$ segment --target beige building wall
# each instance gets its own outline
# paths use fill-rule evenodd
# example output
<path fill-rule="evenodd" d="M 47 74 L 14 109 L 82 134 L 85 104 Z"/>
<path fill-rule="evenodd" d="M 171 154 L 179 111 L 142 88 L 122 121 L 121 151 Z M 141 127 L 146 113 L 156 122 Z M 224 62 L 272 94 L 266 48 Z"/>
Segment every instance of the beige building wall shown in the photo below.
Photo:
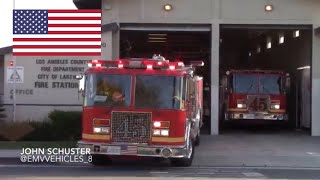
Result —
<path fill-rule="evenodd" d="M 312 135 L 316 136 L 320 136 L 320 113 L 319 109 L 320 105 L 320 34 L 314 34 L 313 38 L 312 63 L 312 114 L 312 123 L 311 121 L 312 129 Z M 320 12 L 319 10 L 317 11 L 313 11 L 313 24 L 315 28 L 320 26 Z"/>
<path fill-rule="evenodd" d="M 311 25 L 315 28 L 320 26 L 320 0 L 196 0 L 127 0 L 102 0 L 103 20 L 103 24 L 115 22 L 120 23 L 152 23 L 191 24 L 212 24 L 212 40 L 211 79 L 211 98 L 212 102 L 211 109 L 212 118 L 211 129 L 211 134 L 219 134 L 218 125 L 219 77 L 219 33 L 221 24 L 280 24 L 303 25 Z M 320 35 L 313 34 L 313 40 L 312 63 L 312 135 L 316 136 L 320 136 L 320 112 L 316 110 L 320 105 L 320 51 L 316 51 L 320 48 Z M 172 4 L 173 10 L 169 12 L 164 11 L 162 6 L 167 3 Z M 117 47 L 112 47 L 112 57 L 118 57 L 119 53 L 119 48 L 117 43 Z M 113 43 L 118 42 L 121 37 L 116 33 L 111 34 Z M 266 4 L 272 4 L 274 9 L 271 13 L 264 10 Z"/>
<path fill-rule="evenodd" d="M 19 74 L 20 79 L 23 79 L 23 83 L 16 83 L 16 121 L 33 120 L 42 120 L 47 118 L 48 113 L 55 109 L 66 110 L 76 110 L 81 111 L 81 106 L 83 99 L 80 93 L 78 93 L 79 81 L 74 77 L 78 74 L 83 73 L 87 66 L 86 61 L 92 58 L 90 57 L 16 57 L 16 67 L 23 67 L 23 74 Z M 9 121 L 13 119 L 13 95 L 14 83 L 8 83 L 8 79 L 12 74 L 6 70 L 10 66 L 10 62 L 12 59 L 12 54 L 6 54 L 4 62 L 4 96 L 3 98 L 6 109 L 7 119 Z"/>

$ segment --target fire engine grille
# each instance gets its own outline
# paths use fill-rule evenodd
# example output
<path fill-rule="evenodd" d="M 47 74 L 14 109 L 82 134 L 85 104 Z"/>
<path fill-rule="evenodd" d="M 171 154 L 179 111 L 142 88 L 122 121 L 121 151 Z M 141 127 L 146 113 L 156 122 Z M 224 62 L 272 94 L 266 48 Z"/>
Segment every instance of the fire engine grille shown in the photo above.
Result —
<path fill-rule="evenodd" d="M 269 96 L 253 95 L 249 95 L 247 98 L 247 102 L 249 111 L 254 112 L 267 112 L 269 108 L 270 104 L 270 98 Z"/>
<path fill-rule="evenodd" d="M 121 143 L 148 143 L 149 139 L 150 139 L 151 129 L 151 113 L 131 112 L 112 112 L 112 142 Z"/>

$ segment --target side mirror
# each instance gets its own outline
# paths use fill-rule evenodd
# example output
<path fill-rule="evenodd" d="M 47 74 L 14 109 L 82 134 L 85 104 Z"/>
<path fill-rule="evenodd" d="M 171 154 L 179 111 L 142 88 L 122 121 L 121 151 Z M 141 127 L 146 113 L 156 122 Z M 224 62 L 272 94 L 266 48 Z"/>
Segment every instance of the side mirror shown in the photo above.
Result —
<path fill-rule="evenodd" d="M 78 81 L 79 79 L 79 87 L 78 92 L 83 94 L 81 95 L 84 96 L 85 84 L 85 80 L 84 75 L 80 74 L 81 75 L 77 75 L 76 78 Z"/>
<path fill-rule="evenodd" d="M 190 61 L 190 65 L 194 67 L 200 67 L 204 66 L 204 62 L 202 61 Z"/>
<path fill-rule="evenodd" d="M 227 91 L 229 91 L 229 85 L 227 76 L 224 76 L 222 80 L 222 87 Z"/>
<path fill-rule="evenodd" d="M 285 87 L 287 91 L 289 90 L 291 85 L 290 79 L 291 78 L 287 76 L 285 80 Z"/>
<path fill-rule="evenodd" d="M 83 79 L 84 75 L 83 77 L 83 74 L 78 74 L 80 75 L 76 75 L 76 79 L 79 80 Z"/>

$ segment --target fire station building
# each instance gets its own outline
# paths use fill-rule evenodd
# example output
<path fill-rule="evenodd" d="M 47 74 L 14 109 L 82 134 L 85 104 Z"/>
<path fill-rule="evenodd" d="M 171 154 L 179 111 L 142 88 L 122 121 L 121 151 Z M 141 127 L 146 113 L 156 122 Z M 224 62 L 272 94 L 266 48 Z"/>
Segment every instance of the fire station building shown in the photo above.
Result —
<path fill-rule="evenodd" d="M 223 131 L 222 122 L 220 117 L 221 93 L 222 84 L 220 79 L 225 72 L 232 69 L 260 69 L 283 70 L 289 73 L 291 77 L 292 92 L 288 109 L 289 113 L 289 127 L 305 129 L 313 136 L 320 136 L 320 28 L 320 0 L 314 0 L 185 0 L 74 0 L 75 5 L 80 9 L 102 9 L 102 57 L 17 57 L 17 65 L 20 69 L 18 74 L 21 78 L 21 82 L 16 84 L 16 120 L 43 120 L 49 112 L 55 109 L 70 110 L 81 110 L 82 98 L 78 91 L 79 83 L 73 76 L 85 70 L 85 61 L 93 58 L 112 59 L 131 57 L 150 57 L 154 54 L 160 54 L 168 59 L 181 59 L 186 62 L 197 60 L 204 60 L 205 66 L 196 72 L 204 76 L 205 92 L 205 114 L 209 116 L 209 120 L 205 125 L 211 134 L 219 134 Z M 6 121 L 12 119 L 13 87 L 11 79 L 10 61 L 12 57 L 12 47 L 0 48 L 0 93 L 2 106 L 6 109 Z"/>

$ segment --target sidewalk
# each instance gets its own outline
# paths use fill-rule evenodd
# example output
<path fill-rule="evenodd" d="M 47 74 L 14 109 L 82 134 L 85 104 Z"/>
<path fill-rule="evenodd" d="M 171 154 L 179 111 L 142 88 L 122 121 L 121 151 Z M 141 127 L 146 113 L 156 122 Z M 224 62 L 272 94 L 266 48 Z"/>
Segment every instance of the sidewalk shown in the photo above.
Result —
<path fill-rule="evenodd" d="M 320 137 L 312 137 L 307 135 L 291 133 L 283 134 L 239 134 L 230 134 L 215 136 L 204 135 L 201 139 L 201 145 L 197 147 L 194 161 L 193 166 L 208 166 L 231 167 L 247 166 L 262 167 L 307 167 L 320 168 Z M 0 163 L 5 163 L 5 161 L 16 162 L 20 162 L 20 155 L 21 149 L 10 150 L 6 149 L 0 149 Z"/>

